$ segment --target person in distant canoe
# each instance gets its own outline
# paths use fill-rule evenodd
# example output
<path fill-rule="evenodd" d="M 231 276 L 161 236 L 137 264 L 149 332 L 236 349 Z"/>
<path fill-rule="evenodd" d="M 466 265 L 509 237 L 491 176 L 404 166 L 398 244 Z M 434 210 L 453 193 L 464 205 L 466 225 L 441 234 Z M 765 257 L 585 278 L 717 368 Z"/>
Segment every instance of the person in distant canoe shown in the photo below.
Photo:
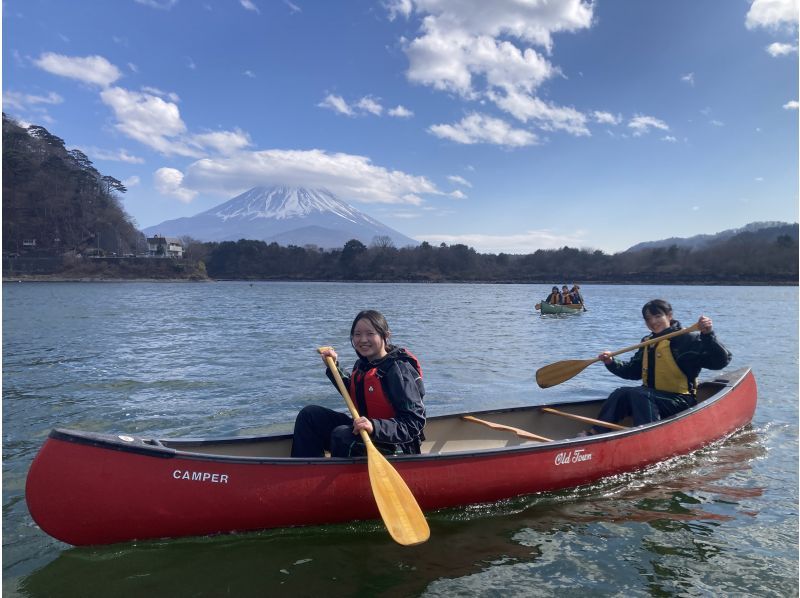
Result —
<path fill-rule="evenodd" d="M 571 296 L 572 302 L 574 304 L 583 304 L 583 300 L 582 296 L 580 292 L 580 286 L 574 283 L 572 288 L 569 292 Z"/>
<path fill-rule="evenodd" d="M 642 385 L 637 387 L 622 387 L 615 390 L 602 405 L 597 419 L 609 422 L 616 423 L 628 416 L 632 417 L 634 425 L 640 425 L 662 419 L 696 405 L 696 380 L 702 368 L 717 370 L 722 369 L 730 363 L 732 355 L 717 339 L 713 331 L 711 318 L 702 315 L 698 320 L 700 333 L 692 332 L 641 348 L 629 361 L 623 362 L 612 357 L 608 351 L 601 352 L 598 357 L 613 374 L 625 379 L 642 380 Z M 652 334 L 645 337 L 644 341 L 674 332 L 682 328 L 680 322 L 674 320 L 671 306 L 666 300 L 656 299 L 645 304 L 642 311 L 646 325 Z M 578 435 L 601 433 L 611 429 L 596 425 Z"/>
<path fill-rule="evenodd" d="M 557 286 L 553 286 L 550 295 L 546 298 L 545 302 L 555 305 L 561 304 L 563 303 L 563 299 L 559 291 Z"/>
<path fill-rule="evenodd" d="M 358 358 L 349 376 L 338 370 L 359 413 L 359 418 L 355 420 L 347 414 L 316 405 L 305 406 L 299 413 L 295 422 L 291 456 L 299 458 L 324 457 L 326 450 L 333 457 L 365 456 L 366 450 L 359 431 L 366 430 L 377 449 L 386 454 L 402 453 L 419 454 L 426 417 L 423 399 L 425 393 L 419 361 L 411 352 L 390 343 L 391 332 L 384 316 L 375 310 L 365 310 L 356 315 L 351 327 L 350 339 Z M 322 358 L 331 357 L 339 369 L 337 353 L 332 349 L 322 350 Z M 327 377 L 335 384 L 332 373 L 326 368 Z"/>
<path fill-rule="evenodd" d="M 563 284 L 562 288 L 561 293 L 563 304 L 570 305 L 574 303 L 571 295 L 567 286 Z"/>

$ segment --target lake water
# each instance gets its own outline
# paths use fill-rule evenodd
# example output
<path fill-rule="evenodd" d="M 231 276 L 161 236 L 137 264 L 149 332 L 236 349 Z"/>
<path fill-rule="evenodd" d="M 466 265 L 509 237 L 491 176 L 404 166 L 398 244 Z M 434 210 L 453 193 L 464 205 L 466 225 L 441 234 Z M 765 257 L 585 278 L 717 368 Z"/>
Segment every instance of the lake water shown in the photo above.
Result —
<path fill-rule="evenodd" d="M 215 283 L 3 283 L 3 595 L 8 596 L 537 596 L 588 595 L 679 596 L 798 596 L 798 287 L 681 287 L 582 285 L 588 311 L 578 315 L 541 316 L 532 309 L 551 285 L 276 283 L 221 282 Z M 410 347 L 423 361 L 429 414 L 602 397 L 624 383 L 596 363 L 563 385 L 544 390 L 535 386 L 534 371 L 561 359 L 583 359 L 637 343 L 647 331 L 641 321 L 640 306 L 656 296 L 671 301 L 677 318 L 690 325 L 702 313 L 711 316 L 720 339 L 735 354 L 731 367 L 753 366 L 760 397 L 752 426 L 715 445 L 649 469 L 573 490 L 430 513 L 431 540 L 409 549 L 395 545 L 378 522 L 124 544 L 105 547 L 74 548 L 48 537 L 31 520 L 23 500 L 28 466 L 52 427 L 155 436 L 227 436 L 289 431 L 296 412 L 309 402 L 345 408 L 325 376 L 316 346 L 334 344 L 345 365 L 355 359 L 347 339 L 352 317 L 364 307 L 382 310 L 394 331 L 397 344 Z"/>

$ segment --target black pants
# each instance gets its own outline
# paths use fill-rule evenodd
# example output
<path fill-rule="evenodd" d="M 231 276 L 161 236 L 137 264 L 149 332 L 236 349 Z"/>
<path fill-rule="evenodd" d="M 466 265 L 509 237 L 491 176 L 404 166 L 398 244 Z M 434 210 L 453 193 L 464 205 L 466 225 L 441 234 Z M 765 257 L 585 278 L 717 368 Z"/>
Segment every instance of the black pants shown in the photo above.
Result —
<path fill-rule="evenodd" d="M 326 451 L 330 452 L 332 457 L 347 457 L 365 454 L 364 446 L 359 437 L 352 433 L 353 420 L 349 415 L 316 405 L 311 405 L 303 408 L 299 413 L 295 422 L 291 457 L 323 457 Z M 355 444 L 361 445 L 356 449 Z"/>
<path fill-rule="evenodd" d="M 632 417 L 635 426 L 660 420 L 696 405 L 696 400 L 689 395 L 662 392 L 645 386 L 637 387 L 622 387 L 615 390 L 602 405 L 597 419 L 614 423 L 618 422 L 628 416 Z M 612 430 L 599 426 L 593 426 L 592 431 L 597 432 L 606 432 Z"/>

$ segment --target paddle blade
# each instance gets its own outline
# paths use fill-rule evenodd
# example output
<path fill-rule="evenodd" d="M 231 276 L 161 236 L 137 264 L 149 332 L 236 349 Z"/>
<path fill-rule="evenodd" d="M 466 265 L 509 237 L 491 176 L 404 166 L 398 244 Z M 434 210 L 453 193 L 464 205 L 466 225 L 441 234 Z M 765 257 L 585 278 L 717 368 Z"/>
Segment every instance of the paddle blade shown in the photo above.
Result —
<path fill-rule="evenodd" d="M 374 497 L 382 518 L 392 538 L 401 545 L 413 545 L 423 543 L 429 539 L 430 533 L 428 524 L 419 506 L 410 490 L 400 475 L 370 441 L 367 446 L 369 477 Z"/>
<path fill-rule="evenodd" d="M 539 387 L 544 388 L 552 387 L 572 378 L 598 359 L 592 359 L 590 360 L 569 360 L 557 362 L 546 366 L 536 371 L 536 380 Z"/>

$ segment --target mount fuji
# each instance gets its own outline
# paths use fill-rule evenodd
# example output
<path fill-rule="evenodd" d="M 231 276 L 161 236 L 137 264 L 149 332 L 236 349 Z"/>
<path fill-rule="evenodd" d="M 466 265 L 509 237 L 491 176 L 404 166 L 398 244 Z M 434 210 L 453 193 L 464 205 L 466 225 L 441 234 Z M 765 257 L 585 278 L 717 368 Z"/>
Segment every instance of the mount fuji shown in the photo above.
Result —
<path fill-rule="evenodd" d="M 368 246 L 376 236 L 390 237 L 395 247 L 415 246 L 420 243 L 359 211 L 326 190 L 297 187 L 274 186 L 270 187 L 255 187 L 215 207 L 194 216 L 170 220 L 142 229 L 149 236 L 155 234 L 177 237 L 189 236 L 200 241 L 236 241 L 240 239 L 262 240 L 269 243 L 274 242 L 286 246 L 291 245 L 302 246 L 313 244 L 323 248 L 340 248 L 349 240 L 356 239 Z"/>

